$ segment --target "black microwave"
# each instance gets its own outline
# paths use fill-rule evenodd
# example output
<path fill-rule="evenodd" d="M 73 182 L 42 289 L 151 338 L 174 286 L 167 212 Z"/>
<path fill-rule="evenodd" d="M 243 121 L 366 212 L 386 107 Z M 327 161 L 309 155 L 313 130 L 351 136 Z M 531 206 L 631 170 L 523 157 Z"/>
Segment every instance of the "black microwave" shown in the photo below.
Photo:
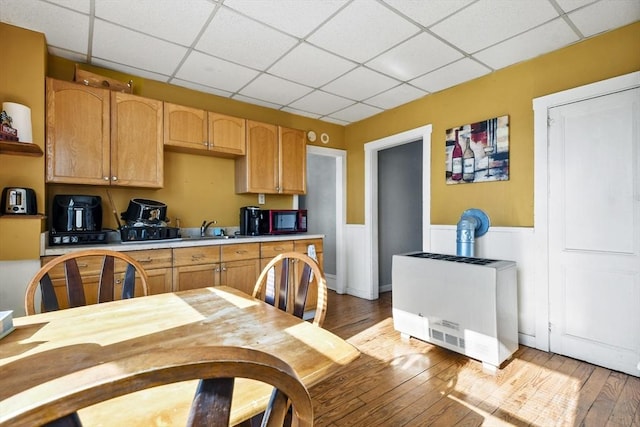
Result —
<path fill-rule="evenodd" d="M 281 234 L 307 232 L 307 210 L 302 209 L 298 210 L 261 210 L 259 216 L 259 228 L 260 234 Z"/>

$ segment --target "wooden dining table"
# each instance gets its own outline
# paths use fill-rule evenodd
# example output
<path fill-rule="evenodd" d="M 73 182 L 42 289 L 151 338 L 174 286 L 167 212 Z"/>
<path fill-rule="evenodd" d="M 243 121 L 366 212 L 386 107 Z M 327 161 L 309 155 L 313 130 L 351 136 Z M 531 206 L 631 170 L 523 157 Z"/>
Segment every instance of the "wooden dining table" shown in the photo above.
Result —
<path fill-rule="evenodd" d="M 64 392 L 65 383 L 61 378 L 98 365 L 111 366 L 122 358 L 169 348 L 182 348 L 186 352 L 201 346 L 235 346 L 251 348 L 272 354 L 289 364 L 307 387 L 316 384 L 359 356 L 359 351 L 349 343 L 326 330 L 304 321 L 230 287 L 221 286 L 171 293 L 166 293 L 39 314 L 14 319 L 15 330 L 0 340 L 0 425 L 46 398 L 43 394 L 48 383 L 56 382 L 55 389 Z M 190 381 L 144 390 L 85 408 L 78 413 L 85 425 L 169 426 L 185 424 L 198 381 Z M 238 380 L 234 392 L 231 419 L 233 425 L 263 412 L 271 392 L 270 386 L 249 380 Z"/>

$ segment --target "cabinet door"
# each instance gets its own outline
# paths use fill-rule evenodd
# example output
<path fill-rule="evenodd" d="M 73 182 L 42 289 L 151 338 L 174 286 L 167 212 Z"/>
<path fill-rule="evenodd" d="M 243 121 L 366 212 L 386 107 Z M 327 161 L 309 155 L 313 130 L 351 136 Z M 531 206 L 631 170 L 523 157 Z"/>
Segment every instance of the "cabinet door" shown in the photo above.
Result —
<path fill-rule="evenodd" d="M 174 291 L 178 291 L 215 286 L 219 285 L 220 271 L 220 264 L 202 264 L 198 265 L 193 265 L 174 268 L 173 279 Z"/>
<path fill-rule="evenodd" d="M 152 295 L 161 293 L 172 292 L 173 288 L 172 282 L 173 282 L 173 268 L 164 268 L 162 269 L 148 269 L 146 270 L 149 281 L 148 282 L 148 288 L 149 295 Z"/>
<path fill-rule="evenodd" d="M 163 184 L 163 114 L 162 102 L 129 94 L 118 92 L 112 92 L 111 100 L 111 185 L 155 188 L 161 188 Z"/>
<path fill-rule="evenodd" d="M 207 112 L 201 109 L 193 108 L 164 102 L 164 146 L 182 147 L 202 151 L 206 151 L 208 147 Z"/>
<path fill-rule="evenodd" d="M 246 156 L 236 159 L 236 193 L 266 193 L 271 194 L 278 193 L 278 134 L 276 126 L 247 120 Z"/>
<path fill-rule="evenodd" d="M 241 156 L 245 155 L 246 137 L 246 121 L 245 119 L 209 112 L 208 119 L 209 150 L 224 154 Z"/>
<path fill-rule="evenodd" d="M 249 295 L 251 295 L 260 271 L 260 263 L 258 259 L 253 259 L 251 260 L 246 260 L 227 262 L 223 262 L 221 265 L 221 269 L 220 284 L 235 288 Z"/>
<path fill-rule="evenodd" d="M 90 87 L 78 84 L 47 78 L 46 85 L 47 96 L 46 127 L 46 183 L 76 183 L 96 185 L 104 185 L 109 183 L 110 169 L 109 90 Z"/>
<path fill-rule="evenodd" d="M 301 130 L 279 127 L 279 193 L 286 194 L 306 194 L 306 144 L 305 133 Z"/>

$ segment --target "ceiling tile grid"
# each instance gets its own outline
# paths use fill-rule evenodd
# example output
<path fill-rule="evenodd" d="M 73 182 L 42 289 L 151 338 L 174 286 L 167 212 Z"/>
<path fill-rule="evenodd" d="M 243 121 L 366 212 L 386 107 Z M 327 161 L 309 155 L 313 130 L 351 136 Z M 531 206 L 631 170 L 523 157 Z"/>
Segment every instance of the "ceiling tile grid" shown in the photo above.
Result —
<path fill-rule="evenodd" d="M 0 21 L 44 33 L 50 53 L 77 62 L 83 62 L 216 95 L 344 125 L 355 122 L 427 95 L 485 75 L 494 71 L 640 20 L 640 0 L 213 0 L 4 0 L 0 0 Z"/>

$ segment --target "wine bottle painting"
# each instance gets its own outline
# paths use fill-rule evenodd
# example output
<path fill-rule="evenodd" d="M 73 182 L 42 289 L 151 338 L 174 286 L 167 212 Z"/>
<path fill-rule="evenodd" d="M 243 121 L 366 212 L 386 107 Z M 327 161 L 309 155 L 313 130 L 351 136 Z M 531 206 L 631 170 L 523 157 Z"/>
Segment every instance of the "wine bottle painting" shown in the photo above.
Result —
<path fill-rule="evenodd" d="M 502 116 L 453 128 L 446 130 L 446 184 L 455 184 L 509 180 L 509 116 Z"/>

